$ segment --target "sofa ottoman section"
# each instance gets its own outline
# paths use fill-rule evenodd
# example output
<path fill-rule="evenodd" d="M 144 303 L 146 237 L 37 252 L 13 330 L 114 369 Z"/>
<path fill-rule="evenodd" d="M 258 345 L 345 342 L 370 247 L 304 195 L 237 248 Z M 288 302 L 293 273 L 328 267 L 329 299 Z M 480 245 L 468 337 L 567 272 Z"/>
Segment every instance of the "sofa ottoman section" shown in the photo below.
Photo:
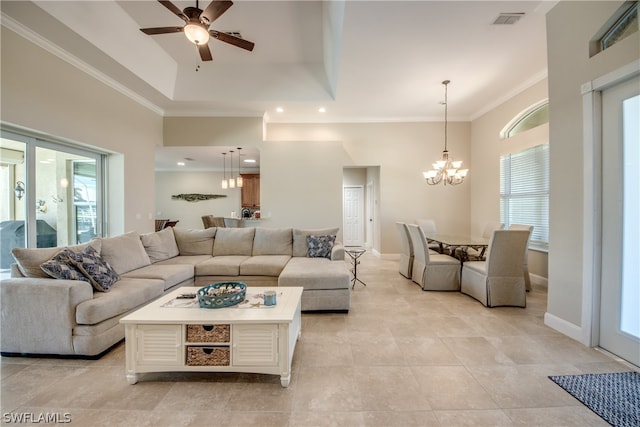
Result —
<path fill-rule="evenodd" d="M 302 297 L 302 311 L 348 311 L 350 307 L 350 274 L 344 261 L 332 261 L 328 259 L 321 258 L 293 257 L 283 270 L 278 280 L 278 286 L 304 286 Z"/>

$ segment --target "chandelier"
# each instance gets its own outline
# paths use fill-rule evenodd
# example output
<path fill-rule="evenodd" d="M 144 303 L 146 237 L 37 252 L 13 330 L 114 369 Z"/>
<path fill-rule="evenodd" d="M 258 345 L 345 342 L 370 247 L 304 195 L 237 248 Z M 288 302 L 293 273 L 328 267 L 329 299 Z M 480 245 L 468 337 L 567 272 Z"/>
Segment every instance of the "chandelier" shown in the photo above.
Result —
<path fill-rule="evenodd" d="M 445 114 L 444 141 L 444 148 L 441 159 L 432 164 L 433 169 L 422 173 L 428 185 L 436 185 L 442 182 L 446 185 L 456 185 L 462 183 L 468 172 L 468 169 L 461 169 L 463 161 L 454 161 L 449 158 L 449 153 L 447 149 L 447 129 L 448 125 L 447 114 L 448 110 L 447 93 L 447 86 L 451 81 L 446 80 L 441 83 L 445 86 L 445 100 L 444 98 Z"/>

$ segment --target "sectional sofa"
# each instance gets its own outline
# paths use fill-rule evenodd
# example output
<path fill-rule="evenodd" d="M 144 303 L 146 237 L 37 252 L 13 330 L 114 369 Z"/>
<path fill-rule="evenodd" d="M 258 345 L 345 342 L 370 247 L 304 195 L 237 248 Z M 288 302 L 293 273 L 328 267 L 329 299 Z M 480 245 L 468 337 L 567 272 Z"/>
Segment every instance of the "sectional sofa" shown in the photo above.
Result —
<path fill-rule="evenodd" d="M 338 229 L 254 228 L 210 228 L 202 230 L 185 230 L 168 228 L 154 233 L 142 234 L 131 232 L 118 236 L 93 240 L 87 244 L 64 248 L 12 249 L 16 263 L 12 265 L 11 278 L 0 282 L 1 313 L 0 350 L 3 355 L 41 354 L 97 357 L 124 338 L 124 328 L 118 321 L 125 315 L 179 286 L 203 286 L 210 283 L 226 281 L 241 281 L 250 286 L 303 286 L 302 311 L 348 311 L 350 307 L 350 275 L 344 259 L 344 248 L 334 239 Z"/>

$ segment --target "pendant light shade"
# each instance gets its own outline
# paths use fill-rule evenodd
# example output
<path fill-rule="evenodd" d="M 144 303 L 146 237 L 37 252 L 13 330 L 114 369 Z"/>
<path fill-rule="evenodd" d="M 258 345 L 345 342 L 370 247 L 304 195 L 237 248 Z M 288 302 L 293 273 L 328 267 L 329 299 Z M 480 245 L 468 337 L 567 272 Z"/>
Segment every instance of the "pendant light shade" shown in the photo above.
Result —
<path fill-rule="evenodd" d="M 243 184 L 243 178 L 242 178 L 240 169 L 241 167 L 241 158 L 240 151 L 243 149 L 240 147 L 237 148 L 238 152 L 238 175 L 236 179 L 236 187 L 238 188 L 242 188 Z"/>
<path fill-rule="evenodd" d="M 228 181 L 228 188 L 235 188 L 236 184 L 235 180 L 233 176 L 233 154 L 234 150 L 230 150 L 230 166 L 231 164 L 230 173 L 230 177 Z"/>
<path fill-rule="evenodd" d="M 226 152 L 223 152 L 223 179 L 221 184 L 221 188 L 223 189 L 227 189 L 228 187 L 228 183 L 226 177 Z"/>

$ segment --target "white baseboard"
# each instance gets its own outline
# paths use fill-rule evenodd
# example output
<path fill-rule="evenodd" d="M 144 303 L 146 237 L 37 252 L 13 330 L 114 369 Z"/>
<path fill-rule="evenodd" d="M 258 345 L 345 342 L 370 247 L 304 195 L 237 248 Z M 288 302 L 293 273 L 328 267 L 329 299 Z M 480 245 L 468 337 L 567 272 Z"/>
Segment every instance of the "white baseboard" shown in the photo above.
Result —
<path fill-rule="evenodd" d="M 584 343 L 582 339 L 583 335 L 582 328 L 556 316 L 546 312 L 544 316 L 544 324 L 573 339 L 583 344 L 588 346 L 588 343 Z"/>
<path fill-rule="evenodd" d="M 530 278 L 532 285 L 542 286 L 540 287 L 548 288 L 548 278 L 530 273 Z"/>

